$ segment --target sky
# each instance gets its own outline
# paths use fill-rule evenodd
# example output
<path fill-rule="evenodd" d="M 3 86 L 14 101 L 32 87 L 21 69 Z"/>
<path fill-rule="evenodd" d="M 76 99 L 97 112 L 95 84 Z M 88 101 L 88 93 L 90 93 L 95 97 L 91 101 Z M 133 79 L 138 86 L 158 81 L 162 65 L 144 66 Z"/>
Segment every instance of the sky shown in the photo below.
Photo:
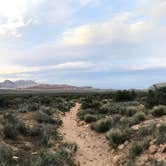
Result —
<path fill-rule="evenodd" d="M 114 88 L 118 89 L 131 88 L 146 88 L 155 83 L 162 82 L 166 82 L 165 72 L 166 74 L 166 0 L 11 0 L 0 0 L 0 82 L 6 79 L 15 80 L 23 79 L 28 80 L 33 80 L 41 83 L 70 84 L 80 86 L 91 86 L 99 88 Z"/>

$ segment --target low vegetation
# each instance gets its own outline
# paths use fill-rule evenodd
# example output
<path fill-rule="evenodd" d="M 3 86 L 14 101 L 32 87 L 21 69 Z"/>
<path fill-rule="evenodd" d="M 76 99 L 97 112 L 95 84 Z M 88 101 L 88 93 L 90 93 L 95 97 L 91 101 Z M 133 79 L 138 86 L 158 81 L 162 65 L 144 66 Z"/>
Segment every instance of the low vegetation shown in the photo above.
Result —
<path fill-rule="evenodd" d="M 89 126 L 92 132 L 100 133 L 107 140 L 111 155 L 115 157 L 120 156 L 117 162 L 113 161 L 115 166 L 124 165 L 139 165 L 140 161 L 144 164 L 164 166 L 165 162 L 163 156 L 165 155 L 166 149 L 166 126 L 165 122 L 166 112 L 166 88 L 156 89 L 157 90 L 142 91 L 126 90 L 107 92 L 93 93 L 59 94 L 55 95 L 51 94 L 46 95 L 8 95 L 0 96 L 0 165 L 5 166 L 15 166 L 19 165 L 24 166 L 55 166 L 74 166 L 74 162 L 73 158 L 78 146 L 74 143 L 63 143 L 63 136 L 59 134 L 59 128 L 63 123 L 60 117 L 72 108 L 76 102 L 80 102 L 81 107 L 77 115 L 80 121 L 84 121 L 83 124 L 88 123 L 87 127 Z M 150 156 L 144 162 L 146 155 Z"/>
<path fill-rule="evenodd" d="M 60 115 L 69 110 L 75 104 L 66 97 L 46 96 L 27 95 L 23 96 L 6 96 L 0 97 L 0 141 L 2 142 L 0 145 L 0 166 L 15 166 L 19 165 L 24 166 L 44 166 L 46 165 L 51 166 L 55 165 L 60 166 L 73 166 L 73 156 L 77 149 L 76 144 L 70 143 L 63 143 L 62 138 L 57 129 L 62 125 L 62 120 L 60 119 Z"/>
<path fill-rule="evenodd" d="M 164 148 L 166 145 L 166 129 L 164 121 L 166 113 L 166 88 L 160 88 L 162 89 L 150 90 L 146 92 L 140 91 L 115 91 L 110 94 L 109 97 L 106 95 L 102 97 L 100 96 L 91 96 L 82 99 L 82 105 L 80 110 L 77 115 L 79 119 L 91 124 L 90 125 L 91 129 L 96 132 L 105 134 L 109 144 L 116 152 L 116 154 L 122 155 L 121 160 L 117 161 L 114 165 L 139 165 L 139 159 L 142 155 L 147 154 L 153 155 L 152 156 L 156 160 L 152 162 L 152 158 L 148 158 L 146 162 L 150 164 L 155 163 L 160 164 L 164 163 L 164 161 L 157 162 L 162 159 L 155 157 L 161 153 L 165 152 Z"/>

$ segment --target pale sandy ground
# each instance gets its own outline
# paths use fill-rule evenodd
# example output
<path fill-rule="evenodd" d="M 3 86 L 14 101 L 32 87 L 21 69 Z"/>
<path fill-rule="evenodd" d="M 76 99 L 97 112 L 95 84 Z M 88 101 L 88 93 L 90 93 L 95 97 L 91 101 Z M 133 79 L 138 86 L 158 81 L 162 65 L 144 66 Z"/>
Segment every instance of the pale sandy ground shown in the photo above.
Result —
<path fill-rule="evenodd" d="M 66 113 L 66 116 L 63 117 L 63 126 L 61 130 L 62 135 L 64 135 L 64 139 L 65 141 L 74 142 L 78 145 L 78 150 L 75 156 L 75 162 L 77 166 L 113 166 L 112 162 L 112 158 L 109 145 L 104 135 L 98 134 L 94 132 L 86 125 L 81 125 L 81 127 L 78 123 L 78 120 L 76 115 L 81 105 L 77 103 L 75 107 L 72 108 L 70 112 Z"/>

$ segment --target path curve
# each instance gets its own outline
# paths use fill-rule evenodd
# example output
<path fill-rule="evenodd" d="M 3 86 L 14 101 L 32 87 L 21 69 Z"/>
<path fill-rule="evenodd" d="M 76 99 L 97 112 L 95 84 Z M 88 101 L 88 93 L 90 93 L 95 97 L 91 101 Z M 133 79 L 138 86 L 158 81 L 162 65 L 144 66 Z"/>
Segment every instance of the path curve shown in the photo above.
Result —
<path fill-rule="evenodd" d="M 77 166 L 112 166 L 112 158 L 109 145 L 104 135 L 99 134 L 92 131 L 88 126 L 89 125 L 79 125 L 78 122 L 77 115 L 76 115 L 80 107 L 80 103 L 76 103 L 75 107 L 74 107 L 62 118 L 63 122 L 63 125 L 61 129 L 61 132 L 64 137 L 64 141 L 75 142 L 78 146 L 78 150 L 75 157 L 75 162 Z"/>

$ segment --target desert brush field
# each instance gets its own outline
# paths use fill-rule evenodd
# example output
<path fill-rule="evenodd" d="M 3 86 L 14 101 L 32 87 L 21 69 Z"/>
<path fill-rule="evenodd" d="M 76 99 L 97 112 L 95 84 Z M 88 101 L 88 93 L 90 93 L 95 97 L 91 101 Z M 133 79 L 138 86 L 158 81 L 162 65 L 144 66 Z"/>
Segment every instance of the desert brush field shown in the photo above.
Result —
<path fill-rule="evenodd" d="M 3 166 L 89 166 L 166 166 L 166 87 L 154 90 L 139 91 L 133 90 L 124 90 L 104 92 L 73 93 L 53 94 L 9 94 L 11 95 L 4 94 L 0 96 L 0 165 Z"/>

